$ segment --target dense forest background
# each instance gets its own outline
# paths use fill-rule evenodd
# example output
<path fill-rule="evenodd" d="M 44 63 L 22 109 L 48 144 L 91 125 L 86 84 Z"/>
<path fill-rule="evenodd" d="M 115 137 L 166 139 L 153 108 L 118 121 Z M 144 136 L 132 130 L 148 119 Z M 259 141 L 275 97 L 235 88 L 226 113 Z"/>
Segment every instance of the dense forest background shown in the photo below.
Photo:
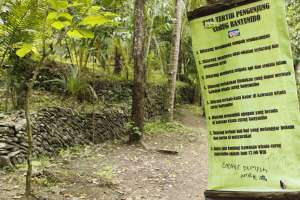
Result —
<path fill-rule="evenodd" d="M 0 22 L 1 82 L 2 90 L 0 110 L 5 111 L 22 108 L 25 104 L 25 86 L 30 78 L 30 74 L 34 71 L 38 71 L 37 80 L 35 87 L 36 91 L 54 91 L 67 97 L 72 97 L 82 102 L 95 104 L 101 100 L 95 94 L 93 82 L 97 80 L 109 81 L 133 81 L 134 73 L 133 39 L 134 33 L 134 2 L 122 0 L 106 1 L 90 1 L 86 0 L 69 2 L 60 0 L 54 1 L 38 1 L 34 0 L 22 1 L 14 1 L 2 0 L 1 5 Z M 179 3 L 181 12 L 179 17 L 181 22 L 178 64 L 177 76 L 178 84 L 188 84 L 195 88 L 195 93 L 199 91 L 199 82 L 192 50 L 191 38 L 186 13 L 196 8 L 206 4 L 206 2 L 200 0 L 174 1 L 147 0 L 145 4 L 143 24 L 143 53 L 145 69 L 145 84 L 167 85 L 170 68 L 174 65 L 172 54 L 174 25 L 176 21 L 176 9 Z M 299 44 L 299 2 L 295 0 L 288 0 L 287 5 L 287 19 L 289 24 L 291 41 L 295 60 L 297 62 L 300 53 Z M 194 95 L 194 103 L 200 103 L 200 93 Z"/>

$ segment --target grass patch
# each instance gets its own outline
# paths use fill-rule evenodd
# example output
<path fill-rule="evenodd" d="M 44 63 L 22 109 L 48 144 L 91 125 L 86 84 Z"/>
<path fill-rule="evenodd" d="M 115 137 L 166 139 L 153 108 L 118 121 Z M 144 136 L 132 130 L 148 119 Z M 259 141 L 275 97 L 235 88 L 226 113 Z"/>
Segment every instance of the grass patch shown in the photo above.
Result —
<path fill-rule="evenodd" d="M 202 109 L 204 108 L 198 105 L 189 104 L 185 104 L 183 105 L 178 105 L 179 108 L 185 109 L 196 114 L 201 114 L 199 115 L 203 116 L 204 110 Z"/>
<path fill-rule="evenodd" d="M 107 106 L 100 100 L 99 100 L 94 103 L 89 102 L 87 101 L 81 102 L 79 101 L 75 98 L 71 97 L 67 97 L 60 95 L 54 94 L 49 92 L 41 91 L 34 91 L 30 104 L 33 111 L 35 111 L 48 107 L 63 107 L 70 108 L 75 111 L 81 113 L 91 113 L 94 109 L 94 111 L 101 110 Z M 0 108 L 0 112 L 4 112 L 5 104 L 3 97 L 1 100 L 1 96 L 2 94 L 2 98 L 4 94 L 2 90 L 0 90 Z M 11 99 L 9 99 L 8 112 L 14 111 L 13 110 L 11 102 Z M 118 106 L 117 103 L 116 106 Z"/>
<path fill-rule="evenodd" d="M 34 184 L 45 187 L 52 187 L 56 185 L 57 183 L 57 181 L 50 179 L 52 178 L 44 177 L 33 177 L 32 180 Z"/>
<path fill-rule="evenodd" d="M 82 152 L 84 152 L 86 148 L 86 146 L 78 145 L 76 146 L 70 147 L 66 149 L 61 149 L 59 152 L 59 156 L 63 158 L 69 157 L 72 156 L 78 156 L 82 154 Z"/>
<path fill-rule="evenodd" d="M 96 172 L 96 175 L 100 178 L 106 182 L 112 182 L 113 176 L 113 167 L 111 166 L 106 166 L 104 167 L 100 170 Z"/>
<path fill-rule="evenodd" d="M 39 110 L 46 107 L 51 107 L 55 106 L 60 107 L 67 107 L 72 109 L 78 112 L 92 112 L 92 110 L 100 110 L 104 107 L 105 107 L 104 103 L 102 101 L 98 101 L 93 104 L 93 103 L 85 101 L 83 102 L 79 102 L 76 98 L 70 97 L 63 97 L 59 95 L 52 94 L 48 92 L 35 92 L 32 98 L 30 99 L 32 100 L 31 105 L 33 110 Z"/>
<path fill-rule="evenodd" d="M 35 169 L 44 169 L 50 166 L 51 164 L 50 158 L 46 156 L 41 156 L 37 158 L 34 158 L 34 160 L 32 160 L 32 164 Z M 24 163 L 16 164 L 15 168 L 11 168 L 13 169 L 21 171 L 26 171 L 27 169 L 27 164 L 25 161 Z"/>
<path fill-rule="evenodd" d="M 33 161 L 32 162 L 33 167 L 41 168 L 43 168 L 41 169 L 46 168 L 51 165 L 50 158 L 45 156 L 42 156 L 37 159 Z"/>
<path fill-rule="evenodd" d="M 145 126 L 145 133 L 150 134 L 155 134 L 168 133 L 187 134 L 196 131 L 191 128 L 185 126 L 179 122 L 176 121 L 172 122 L 164 122 L 160 120 L 155 120 L 157 121 L 151 121 L 146 123 Z"/>

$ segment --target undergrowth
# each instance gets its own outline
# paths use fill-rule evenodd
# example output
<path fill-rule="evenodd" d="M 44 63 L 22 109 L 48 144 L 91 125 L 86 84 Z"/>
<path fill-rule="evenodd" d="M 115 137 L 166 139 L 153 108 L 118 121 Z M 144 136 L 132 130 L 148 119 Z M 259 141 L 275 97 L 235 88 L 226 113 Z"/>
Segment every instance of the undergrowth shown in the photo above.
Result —
<path fill-rule="evenodd" d="M 188 134 L 195 131 L 193 128 L 187 127 L 182 124 L 181 123 L 176 121 L 172 122 L 166 122 L 159 120 L 154 120 L 156 121 L 151 121 L 146 123 L 145 126 L 145 133 L 150 134 L 155 134 L 168 133 L 187 134 Z"/>
<path fill-rule="evenodd" d="M 202 106 L 191 104 L 185 104 L 181 105 L 178 105 L 180 109 L 181 108 L 184 109 L 196 114 L 201 114 L 199 115 L 203 116 L 204 111 Z"/>

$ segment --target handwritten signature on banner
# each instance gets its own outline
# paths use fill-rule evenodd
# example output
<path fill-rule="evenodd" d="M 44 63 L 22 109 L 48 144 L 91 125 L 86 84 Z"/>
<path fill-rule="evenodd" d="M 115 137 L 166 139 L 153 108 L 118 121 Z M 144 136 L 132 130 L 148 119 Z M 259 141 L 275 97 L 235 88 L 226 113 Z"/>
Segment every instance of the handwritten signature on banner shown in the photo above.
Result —
<path fill-rule="evenodd" d="M 239 175 L 241 179 L 250 179 L 256 181 L 262 181 L 267 182 L 268 180 L 267 175 L 269 170 L 264 167 L 260 166 L 250 165 L 245 165 L 234 163 L 229 163 L 223 162 L 222 164 L 222 168 L 225 169 L 230 170 L 235 172 L 239 172 Z"/>

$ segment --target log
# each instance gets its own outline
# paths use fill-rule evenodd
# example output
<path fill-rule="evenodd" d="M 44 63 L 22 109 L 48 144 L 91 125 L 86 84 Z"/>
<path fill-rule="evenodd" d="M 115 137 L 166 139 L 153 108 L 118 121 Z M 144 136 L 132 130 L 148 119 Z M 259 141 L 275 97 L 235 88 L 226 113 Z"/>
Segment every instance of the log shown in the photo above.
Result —
<path fill-rule="evenodd" d="M 210 190 L 205 192 L 205 199 L 208 200 L 300 200 L 300 192 L 248 192 L 228 191 L 214 191 Z"/>

